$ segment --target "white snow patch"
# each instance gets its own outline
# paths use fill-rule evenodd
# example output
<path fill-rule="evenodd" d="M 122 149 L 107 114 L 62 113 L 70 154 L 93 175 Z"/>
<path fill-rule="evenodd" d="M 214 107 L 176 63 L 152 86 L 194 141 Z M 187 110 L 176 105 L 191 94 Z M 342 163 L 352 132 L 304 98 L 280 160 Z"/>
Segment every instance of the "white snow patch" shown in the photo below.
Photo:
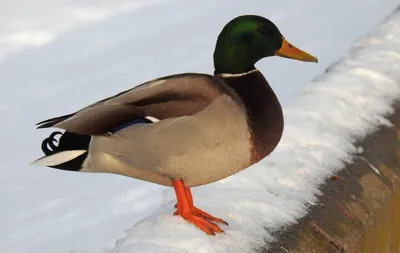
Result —
<path fill-rule="evenodd" d="M 377 174 L 379 175 L 381 174 L 378 168 L 376 167 L 366 159 L 363 157 L 359 157 L 360 159 L 367 163 L 372 170 Z"/>
<path fill-rule="evenodd" d="M 199 252 L 219 252 L 242 253 L 258 247 L 262 247 L 272 239 L 271 232 L 287 224 L 293 223 L 299 218 L 306 214 L 306 204 L 314 202 L 318 187 L 325 178 L 343 168 L 346 162 L 352 160 L 352 154 L 356 154 L 359 150 L 354 143 L 382 125 L 391 124 L 384 117 L 393 111 L 392 105 L 400 95 L 400 60 L 397 53 L 400 49 L 400 14 L 397 13 L 370 36 L 362 41 L 350 52 L 349 56 L 331 69 L 328 73 L 314 81 L 313 86 L 298 96 L 291 106 L 284 108 L 286 127 L 281 143 L 271 156 L 249 169 L 212 185 L 193 189 L 194 200 L 197 206 L 229 222 L 230 227 L 223 227 L 226 234 L 213 237 L 208 236 L 180 218 L 171 215 L 175 201 L 172 190 L 166 190 L 164 204 L 150 216 L 137 223 L 128 233 L 124 239 L 117 242 L 112 253 L 151 252 Z"/>
<path fill-rule="evenodd" d="M 53 41 L 61 35 L 73 29 L 93 24 L 133 10 L 170 1 L 171 0 L 122 0 L 118 1 L 112 0 L 100 0 L 96 1 L 90 0 L 77 1 L 61 0 L 37 0 L 33 1 L 25 0 L 4 0 L 0 2 L 0 61 L 11 55 L 33 47 L 42 46 Z"/>
<path fill-rule="evenodd" d="M 9 44 L 13 44 L 17 46 L 24 45 L 32 45 L 39 46 L 49 42 L 53 40 L 54 38 L 53 34 L 47 31 L 35 30 L 24 30 L 26 31 L 22 31 L 12 32 L 1 37 L 0 39 L 0 43 Z"/>

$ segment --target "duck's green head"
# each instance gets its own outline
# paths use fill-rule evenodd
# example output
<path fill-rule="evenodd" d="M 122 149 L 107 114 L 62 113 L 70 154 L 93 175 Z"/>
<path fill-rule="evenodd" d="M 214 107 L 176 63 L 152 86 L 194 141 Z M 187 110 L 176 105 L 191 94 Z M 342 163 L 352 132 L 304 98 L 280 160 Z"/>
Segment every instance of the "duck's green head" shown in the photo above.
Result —
<path fill-rule="evenodd" d="M 237 74 L 246 72 L 254 69 L 254 64 L 262 58 L 274 55 L 303 61 L 318 62 L 317 58 L 295 47 L 286 40 L 274 23 L 267 19 L 260 16 L 250 15 L 240 16 L 230 21 L 223 29 L 218 38 L 214 54 L 214 58 L 215 74 L 224 73 Z"/>

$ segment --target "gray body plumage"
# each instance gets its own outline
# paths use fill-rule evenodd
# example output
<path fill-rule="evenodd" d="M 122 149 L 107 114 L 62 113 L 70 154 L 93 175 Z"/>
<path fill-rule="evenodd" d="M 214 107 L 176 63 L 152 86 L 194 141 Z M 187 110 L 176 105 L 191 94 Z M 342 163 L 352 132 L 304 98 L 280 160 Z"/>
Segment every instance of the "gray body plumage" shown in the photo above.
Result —
<path fill-rule="evenodd" d="M 251 165 L 251 143 L 246 110 L 234 90 L 227 86 L 221 78 L 209 75 L 191 74 L 184 74 L 163 78 L 148 82 L 135 88 L 98 102 L 64 118 L 56 118 L 53 126 L 77 133 L 92 135 L 88 151 L 88 155 L 83 164 L 81 171 L 88 172 L 99 172 L 119 174 L 171 187 L 171 179 L 182 179 L 186 186 L 199 186 L 225 178 Z M 150 116 L 160 120 L 150 124 L 134 124 L 113 133 L 109 130 L 134 118 Z"/>

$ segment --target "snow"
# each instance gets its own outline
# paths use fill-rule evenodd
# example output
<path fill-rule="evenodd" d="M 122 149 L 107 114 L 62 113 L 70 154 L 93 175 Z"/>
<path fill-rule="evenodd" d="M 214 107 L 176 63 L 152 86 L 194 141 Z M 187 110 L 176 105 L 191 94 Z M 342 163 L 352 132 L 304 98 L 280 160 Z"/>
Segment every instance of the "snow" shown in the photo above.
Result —
<path fill-rule="evenodd" d="M 29 0 L 2 0 L 0 4 L 0 60 L 5 57 L 31 47 L 43 46 L 53 41 L 64 33 L 82 26 L 86 26 L 96 22 L 108 19 L 112 17 L 135 9 L 139 9 L 145 6 L 157 4 L 167 0 L 120 0 L 116 1 L 108 0 L 85 0 L 77 1 L 59 0 L 55 1 L 49 0 L 42 0 L 33 2 Z"/>
<path fill-rule="evenodd" d="M 1 138 L 0 184 L 3 189 L 0 193 L 0 251 L 14 253 L 37 252 L 45 253 L 140 252 L 245 252 L 272 239 L 271 232 L 305 214 L 305 203 L 314 202 L 318 183 L 352 159 L 351 154 L 360 150 L 352 142 L 368 133 L 379 124 L 389 124 L 381 115 L 391 111 L 390 103 L 398 94 L 399 32 L 394 19 L 385 25 L 371 37 L 362 40 L 346 55 L 345 59 L 320 78 L 310 81 L 345 54 L 354 41 L 381 21 L 399 4 L 399 0 L 364 0 L 323 2 L 318 0 L 266 2 L 262 0 L 254 0 L 250 6 L 246 0 L 230 1 L 179 1 L 87 0 L 83 1 L 15 0 L 2 0 L 0 4 L 0 112 L 3 116 Z M 289 41 L 319 58 L 319 64 L 309 64 L 277 58 L 264 59 L 257 66 L 266 76 L 283 103 L 286 123 L 283 139 L 276 151 L 261 163 L 221 182 L 193 189 L 195 203 L 201 208 L 228 221 L 231 226 L 225 227 L 226 235 L 208 237 L 178 217 L 173 217 L 174 194 L 172 190 L 156 185 L 115 175 L 72 173 L 27 165 L 41 155 L 40 142 L 50 131 L 37 131 L 33 125 L 40 120 L 70 112 L 95 101 L 159 76 L 183 72 L 212 72 L 212 53 L 216 37 L 224 24 L 233 17 L 246 13 L 257 14 L 268 17 L 275 22 Z"/>

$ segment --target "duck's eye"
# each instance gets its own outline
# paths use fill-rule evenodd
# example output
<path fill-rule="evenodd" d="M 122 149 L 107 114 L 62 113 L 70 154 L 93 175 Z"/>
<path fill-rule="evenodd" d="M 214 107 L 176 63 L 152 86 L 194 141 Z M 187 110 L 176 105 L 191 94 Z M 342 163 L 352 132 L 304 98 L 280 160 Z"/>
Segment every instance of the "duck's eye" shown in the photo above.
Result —
<path fill-rule="evenodd" d="M 259 30 L 262 34 L 266 35 L 270 34 L 270 31 L 268 29 L 264 28 L 260 28 L 260 30 Z"/>

